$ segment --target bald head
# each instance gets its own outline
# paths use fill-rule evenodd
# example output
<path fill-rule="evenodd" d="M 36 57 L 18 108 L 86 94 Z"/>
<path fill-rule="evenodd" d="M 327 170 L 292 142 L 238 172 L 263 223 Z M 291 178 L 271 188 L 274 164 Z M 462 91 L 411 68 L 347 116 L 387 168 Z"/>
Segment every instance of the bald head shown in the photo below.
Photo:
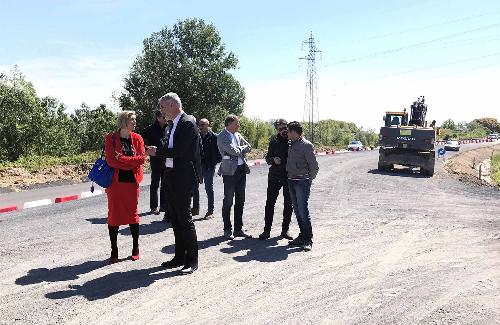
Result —
<path fill-rule="evenodd" d="M 198 124 L 200 132 L 201 133 L 204 135 L 208 133 L 210 125 L 209 119 L 203 118 L 199 120 Z"/>

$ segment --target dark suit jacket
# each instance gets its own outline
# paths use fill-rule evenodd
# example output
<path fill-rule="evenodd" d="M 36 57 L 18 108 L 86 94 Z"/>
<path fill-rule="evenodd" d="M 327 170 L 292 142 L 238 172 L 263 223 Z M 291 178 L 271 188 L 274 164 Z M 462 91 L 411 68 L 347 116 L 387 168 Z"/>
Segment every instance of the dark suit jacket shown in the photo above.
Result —
<path fill-rule="evenodd" d="M 153 145 L 160 149 L 162 145 L 161 141 L 164 136 L 166 126 L 161 127 L 157 120 L 154 123 L 146 127 L 141 133 L 141 135 L 144 141 L 145 145 Z M 159 157 L 153 156 L 150 159 L 150 163 L 152 168 L 157 168 L 164 167 L 165 161 Z"/>
<path fill-rule="evenodd" d="M 173 168 L 182 177 L 187 168 L 192 168 L 198 183 L 202 183 L 203 178 L 202 175 L 201 166 L 200 143 L 201 141 L 198 128 L 194 117 L 183 112 L 178 122 L 174 135 L 173 144 L 173 148 L 168 148 L 168 142 L 165 142 L 163 146 L 158 150 L 157 155 L 163 159 L 168 158 L 173 158 Z"/>

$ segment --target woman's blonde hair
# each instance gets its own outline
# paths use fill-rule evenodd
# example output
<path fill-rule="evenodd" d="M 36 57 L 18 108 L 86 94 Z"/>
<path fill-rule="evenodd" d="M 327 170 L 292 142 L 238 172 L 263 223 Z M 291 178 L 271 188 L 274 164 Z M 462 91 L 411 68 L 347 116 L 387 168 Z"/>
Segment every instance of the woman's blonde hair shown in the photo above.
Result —
<path fill-rule="evenodd" d="M 117 121 L 117 125 L 118 129 L 126 128 L 127 126 L 128 121 L 133 117 L 131 116 L 136 116 L 136 115 L 135 111 L 125 110 L 122 111 L 118 113 Z"/>

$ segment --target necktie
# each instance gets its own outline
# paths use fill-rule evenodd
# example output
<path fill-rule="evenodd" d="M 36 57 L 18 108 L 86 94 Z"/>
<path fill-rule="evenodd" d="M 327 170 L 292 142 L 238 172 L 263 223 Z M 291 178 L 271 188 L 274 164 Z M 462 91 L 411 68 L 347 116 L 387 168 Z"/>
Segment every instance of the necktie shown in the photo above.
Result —
<path fill-rule="evenodd" d="M 165 144 L 168 148 L 168 145 L 171 133 L 173 126 L 173 121 L 170 121 L 170 119 L 167 123 L 167 127 L 165 129 Z"/>

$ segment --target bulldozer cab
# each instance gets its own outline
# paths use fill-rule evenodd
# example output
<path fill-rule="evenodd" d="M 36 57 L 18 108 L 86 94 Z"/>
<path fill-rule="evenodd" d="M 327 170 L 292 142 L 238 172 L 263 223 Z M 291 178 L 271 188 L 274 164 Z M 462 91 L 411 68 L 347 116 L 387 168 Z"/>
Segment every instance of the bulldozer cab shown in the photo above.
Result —
<path fill-rule="evenodd" d="M 386 127 L 402 125 L 407 125 L 408 121 L 408 115 L 406 111 L 406 110 L 402 112 L 386 112 L 384 119 L 383 118 Z"/>

